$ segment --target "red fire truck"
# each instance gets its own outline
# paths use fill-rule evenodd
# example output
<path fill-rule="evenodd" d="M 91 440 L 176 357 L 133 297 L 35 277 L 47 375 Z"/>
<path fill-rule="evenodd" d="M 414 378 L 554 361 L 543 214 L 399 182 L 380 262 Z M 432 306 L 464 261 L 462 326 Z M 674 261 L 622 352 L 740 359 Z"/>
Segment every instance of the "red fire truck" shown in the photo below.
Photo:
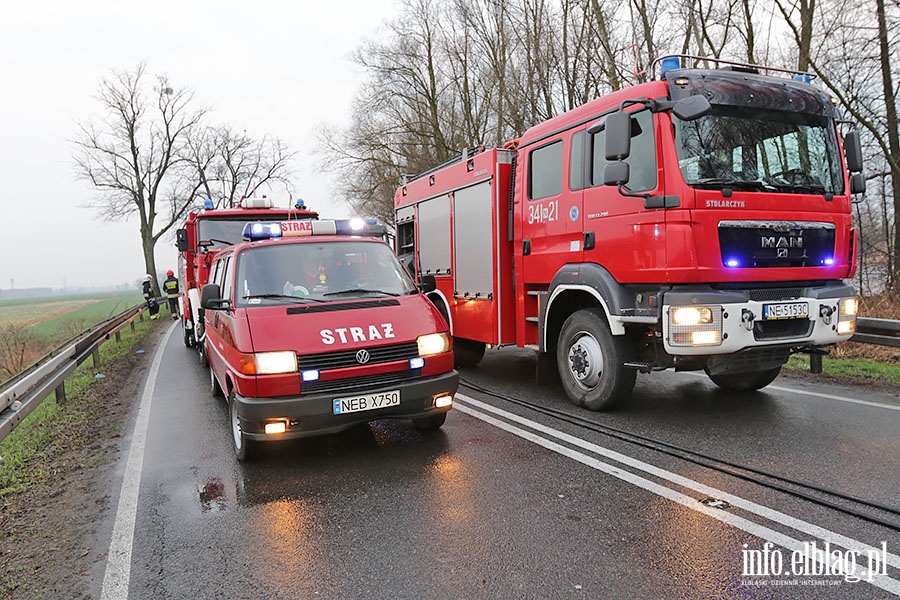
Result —
<path fill-rule="evenodd" d="M 209 281 L 211 262 L 221 249 L 242 241 L 242 233 L 246 223 L 264 221 L 310 220 L 319 218 L 317 212 L 307 209 L 302 200 L 298 200 L 293 208 L 276 208 L 270 198 L 264 197 L 243 198 L 237 207 L 214 210 L 210 200 L 203 210 L 189 213 L 183 228 L 176 230 L 176 246 L 181 254 L 179 265 L 179 275 L 182 285 L 183 294 L 180 300 L 184 342 L 187 347 L 197 347 L 201 354 L 201 359 L 205 360 L 203 340 L 203 323 L 200 312 L 200 289 Z"/>
<path fill-rule="evenodd" d="M 399 263 L 390 246 L 381 239 L 384 227 L 357 219 L 340 221 L 312 220 L 246 224 L 243 241 L 219 251 L 213 260 L 209 281 L 202 289 L 200 302 L 204 310 L 206 352 L 213 392 L 224 392 L 228 402 L 233 443 L 237 459 L 247 459 L 257 442 L 300 437 L 342 430 L 367 421 L 388 418 L 410 419 L 422 430 L 442 427 L 459 384 L 447 324 Z M 424 277 L 424 291 L 433 291 L 434 278 Z"/>
<path fill-rule="evenodd" d="M 773 381 L 792 352 L 823 353 L 823 347 L 849 338 L 856 329 L 857 297 L 845 280 L 854 274 L 857 238 L 851 219 L 851 195 L 865 190 L 858 133 L 841 134 L 842 123 L 835 100 L 809 82 L 809 77 L 718 60 L 715 68 L 682 68 L 680 62 L 695 57 L 666 57 L 661 64 L 661 78 L 612 93 L 535 126 L 502 148 L 475 148 L 418 176 L 407 177 L 395 196 L 398 255 L 419 274 L 436 276 L 437 289 L 429 296 L 450 323 L 458 365 L 478 363 L 487 346 L 516 345 L 538 351 L 538 373 L 558 374 L 572 402 L 598 411 L 631 394 L 637 371 L 703 369 L 720 388 L 743 391 L 760 389 Z"/>

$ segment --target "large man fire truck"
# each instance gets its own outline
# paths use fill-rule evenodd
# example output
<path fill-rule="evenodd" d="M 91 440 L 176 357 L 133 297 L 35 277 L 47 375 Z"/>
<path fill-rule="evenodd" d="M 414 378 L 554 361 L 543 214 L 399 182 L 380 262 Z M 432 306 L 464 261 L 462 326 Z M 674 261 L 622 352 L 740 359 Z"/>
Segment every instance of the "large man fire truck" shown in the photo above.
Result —
<path fill-rule="evenodd" d="M 404 182 L 395 194 L 398 254 L 418 273 L 436 276 L 437 288 L 430 296 L 450 324 L 458 364 L 477 363 L 488 346 L 515 345 L 538 351 L 538 373 L 558 372 L 567 395 L 575 404 L 599 411 L 631 393 L 637 371 L 702 369 L 722 389 L 758 390 L 773 381 L 792 352 L 823 353 L 823 347 L 847 339 L 855 332 L 858 303 L 853 289 L 843 281 L 855 271 L 857 236 L 851 221 L 851 195 L 865 190 L 859 136 L 853 130 L 842 137 L 837 102 L 809 82 L 809 75 L 789 76 L 778 70 L 718 61 L 717 68 L 681 68 L 680 60 L 695 57 L 669 57 L 662 60 L 661 79 L 614 92 L 533 127 L 504 148 L 477 148 Z"/>
<path fill-rule="evenodd" d="M 244 197 L 237 207 L 214 210 L 209 200 L 205 209 L 189 213 L 183 227 L 176 231 L 176 245 L 181 255 L 179 263 L 179 274 L 184 292 L 180 302 L 184 342 L 187 347 L 197 347 L 201 353 L 201 358 L 205 359 L 203 341 L 203 323 L 201 318 L 200 291 L 209 279 L 211 266 L 214 258 L 221 249 L 242 241 L 242 232 L 247 223 L 265 221 L 309 220 L 318 218 L 318 213 L 307 208 L 302 200 L 298 200 L 293 208 L 277 208 L 269 197 Z"/>
<path fill-rule="evenodd" d="M 204 309 L 205 341 L 213 392 L 224 391 L 228 403 L 234 448 L 238 460 L 247 458 L 256 442 L 292 438 L 342 430 L 373 419 L 396 418 L 410 419 L 422 430 L 442 427 L 458 384 L 447 323 L 402 267 L 388 244 L 378 238 L 385 228 L 356 219 L 340 221 L 306 220 L 246 224 L 243 242 L 220 250 L 213 261 L 209 282 L 202 289 L 200 301 Z M 433 290 L 434 278 L 424 277 L 424 290 Z"/>

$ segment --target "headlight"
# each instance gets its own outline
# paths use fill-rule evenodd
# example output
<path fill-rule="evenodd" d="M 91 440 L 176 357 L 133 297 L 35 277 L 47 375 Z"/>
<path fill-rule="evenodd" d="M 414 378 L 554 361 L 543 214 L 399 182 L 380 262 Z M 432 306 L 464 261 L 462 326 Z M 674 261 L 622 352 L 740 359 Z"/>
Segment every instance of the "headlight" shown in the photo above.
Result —
<path fill-rule="evenodd" d="M 711 323 L 713 319 L 713 314 L 711 309 L 707 307 L 673 307 L 671 314 L 672 323 L 676 325 L 685 326 L 691 326 Z"/>
<path fill-rule="evenodd" d="M 296 372 L 298 368 L 298 364 L 295 352 L 291 351 L 279 351 L 277 352 L 266 352 L 251 354 L 244 354 L 241 358 L 241 371 L 245 374 L 259 374 L 257 375 L 287 373 Z"/>
<path fill-rule="evenodd" d="M 437 354 L 450 351 L 450 346 L 449 335 L 446 333 L 433 333 L 420 336 L 417 339 L 418 350 L 419 356 L 425 356 Z"/>
<path fill-rule="evenodd" d="M 841 301 L 840 306 L 840 316 L 856 316 L 858 312 L 859 303 L 857 297 L 851 298 L 846 298 Z"/>

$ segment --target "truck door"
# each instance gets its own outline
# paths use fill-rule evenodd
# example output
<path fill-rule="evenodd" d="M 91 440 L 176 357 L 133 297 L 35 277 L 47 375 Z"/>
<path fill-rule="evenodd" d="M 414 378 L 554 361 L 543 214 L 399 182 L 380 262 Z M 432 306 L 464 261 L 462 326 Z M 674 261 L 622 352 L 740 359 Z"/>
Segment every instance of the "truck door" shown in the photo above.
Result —
<path fill-rule="evenodd" d="M 585 251 L 585 261 L 603 265 L 620 283 L 643 281 L 666 282 L 665 227 L 665 208 L 656 208 L 643 196 L 663 197 L 662 179 L 658 174 L 658 152 L 654 129 L 654 115 L 648 110 L 642 110 L 632 115 L 631 153 L 627 160 L 630 167 L 630 178 L 625 191 L 636 194 L 632 196 L 621 194 L 617 186 L 604 186 L 604 171 L 608 162 L 605 157 L 605 131 L 601 122 L 588 128 L 590 133 L 586 132 L 585 149 L 587 154 L 584 197 L 584 229 L 586 235 L 595 239 L 594 249 Z"/>
<path fill-rule="evenodd" d="M 582 222 L 583 215 L 580 186 L 572 186 L 571 168 L 574 160 L 577 166 L 581 161 L 573 153 L 572 131 L 535 147 L 526 154 L 527 164 L 522 184 L 524 193 L 520 196 L 521 208 L 518 212 L 522 234 L 523 282 L 527 285 L 547 285 L 565 263 L 581 263 L 584 251 Z"/>

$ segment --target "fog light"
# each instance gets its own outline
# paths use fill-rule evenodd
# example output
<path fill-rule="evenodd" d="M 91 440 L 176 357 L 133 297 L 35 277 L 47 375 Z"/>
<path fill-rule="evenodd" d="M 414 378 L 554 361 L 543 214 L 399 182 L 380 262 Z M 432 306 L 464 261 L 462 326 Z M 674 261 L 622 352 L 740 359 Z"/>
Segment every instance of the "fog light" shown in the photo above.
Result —
<path fill-rule="evenodd" d="M 409 360 L 409 365 L 410 369 L 419 369 L 423 368 L 425 363 L 425 359 L 421 357 L 417 357 Z"/>
<path fill-rule="evenodd" d="M 302 380 L 305 382 L 310 382 L 315 381 L 319 379 L 319 370 L 307 370 L 302 372 Z"/>
<path fill-rule="evenodd" d="M 718 345 L 720 342 L 720 336 L 718 331 L 696 331 L 691 333 L 691 343 L 696 346 L 709 345 Z"/>
<path fill-rule="evenodd" d="M 856 320 L 847 320 L 845 321 L 839 321 L 837 325 L 837 333 L 840 335 L 846 335 L 850 334 L 855 333 L 856 329 Z"/>
<path fill-rule="evenodd" d="M 444 408 L 448 407 L 452 405 L 452 395 L 443 395 L 435 398 L 434 401 L 434 408 Z"/>
<path fill-rule="evenodd" d="M 266 434 L 280 434 L 286 432 L 286 423 L 283 421 L 279 421 L 277 422 L 269 422 L 264 425 L 264 429 Z"/>

